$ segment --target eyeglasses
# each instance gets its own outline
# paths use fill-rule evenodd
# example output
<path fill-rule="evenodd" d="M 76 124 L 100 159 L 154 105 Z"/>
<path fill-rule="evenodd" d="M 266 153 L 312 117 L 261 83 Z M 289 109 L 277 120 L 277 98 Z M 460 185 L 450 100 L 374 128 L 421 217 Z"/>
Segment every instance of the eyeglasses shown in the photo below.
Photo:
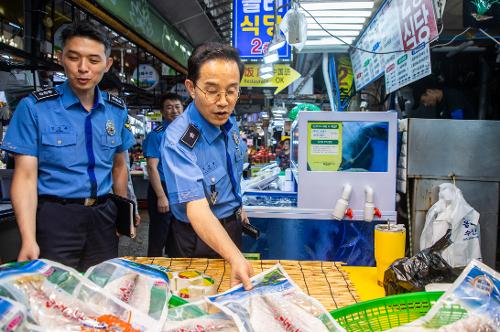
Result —
<path fill-rule="evenodd" d="M 223 93 L 225 94 L 225 97 L 227 101 L 231 103 L 236 101 L 239 98 L 240 94 L 240 90 L 237 88 L 229 88 L 228 90 L 224 91 L 206 91 L 202 89 L 194 83 L 194 86 L 204 93 L 207 101 L 210 103 L 215 103 L 219 101 Z"/>

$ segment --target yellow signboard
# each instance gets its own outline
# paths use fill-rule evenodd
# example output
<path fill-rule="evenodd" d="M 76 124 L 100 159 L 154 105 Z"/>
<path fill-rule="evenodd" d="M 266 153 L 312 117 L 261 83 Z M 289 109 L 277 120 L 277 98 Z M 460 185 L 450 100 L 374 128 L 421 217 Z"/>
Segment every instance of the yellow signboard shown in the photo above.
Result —
<path fill-rule="evenodd" d="M 262 64 L 245 64 L 245 69 L 243 78 L 241 82 L 241 87 L 278 87 L 273 94 L 277 94 L 300 77 L 300 73 L 299 73 L 289 66 L 284 64 L 274 64 L 274 76 L 268 79 L 264 79 L 260 78 L 259 73 L 259 69 Z"/>
<path fill-rule="evenodd" d="M 342 161 L 342 122 L 322 122 L 308 122 L 308 133 L 307 156 L 307 169 L 310 171 L 338 171 Z"/>
<path fill-rule="evenodd" d="M 162 120 L 162 116 L 160 112 L 161 111 L 154 111 L 154 113 L 148 113 L 147 116 L 147 121 L 154 122 L 161 122 Z"/>
<path fill-rule="evenodd" d="M 353 83 L 353 73 L 350 58 L 345 55 L 340 55 L 337 60 L 337 68 L 338 82 L 340 93 L 341 101 L 344 102 L 346 98 L 348 98 L 351 92 L 352 87 Z"/>

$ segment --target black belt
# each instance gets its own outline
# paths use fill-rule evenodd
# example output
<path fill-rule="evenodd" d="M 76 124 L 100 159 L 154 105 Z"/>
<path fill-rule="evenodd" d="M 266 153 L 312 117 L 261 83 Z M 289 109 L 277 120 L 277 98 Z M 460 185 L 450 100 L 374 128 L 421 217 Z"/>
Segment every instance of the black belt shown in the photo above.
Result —
<path fill-rule="evenodd" d="M 224 223 L 235 220 L 236 219 L 241 219 L 241 207 L 238 207 L 233 214 L 227 217 L 221 218 L 218 220 L 222 223 Z"/>
<path fill-rule="evenodd" d="M 87 206 L 95 206 L 103 203 L 107 201 L 108 197 L 108 195 L 99 196 L 95 198 L 63 198 L 55 196 L 49 195 L 39 195 L 38 198 L 40 202 L 46 201 L 59 203 L 62 204 L 77 204 Z"/>
<path fill-rule="evenodd" d="M 221 218 L 219 218 L 219 221 L 222 223 L 226 223 L 232 221 L 234 221 L 236 219 L 236 215 L 234 212 L 233 214 L 227 217 Z"/>

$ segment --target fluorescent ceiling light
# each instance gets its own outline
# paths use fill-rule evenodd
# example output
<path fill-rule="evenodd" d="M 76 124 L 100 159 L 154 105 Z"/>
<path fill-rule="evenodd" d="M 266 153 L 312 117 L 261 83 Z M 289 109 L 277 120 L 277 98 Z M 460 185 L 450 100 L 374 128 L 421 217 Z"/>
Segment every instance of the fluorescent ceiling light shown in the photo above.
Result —
<path fill-rule="evenodd" d="M 13 27 L 19 29 L 20 29 L 22 28 L 18 25 L 11 22 L 8 23 L 8 24 Z"/>
<path fill-rule="evenodd" d="M 268 51 L 273 52 L 271 51 L 275 51 L 284 46 L 286 41 L 284 39 L 280 40 L 277 40 L 279 41 L 275 43 L 274 39 L 268 47 Z"/>
<path fill-rule="evenodd" d="M 305 8 L 307 11 L 314 10 L 322 10 L 345 9 L 372 9 L 374 5 L 374 1 L 337 1 L 335 2 L 301 2 L 301 6 Z"/>
<path fill-rule="evenodd" d="M 272 52 L 277 50 L 285 45 L 286 40 L 284 38 L 279 32 L 279 29 L 278 32 L 278 37 L 273 37 L 273 39 L 271 43 L 269 44 L 268 48 L 268 52 Z"/>
<path fill-rule="evenodd" d="M 324 23 L 326 24 L 321 24 L 322 27 L 328 30 L 362 30 L 363 28 L 363 24 L 332 24 Z M 318 24 L 314 23 L 308 23 L 307 27 L 308 31 L 315 30 L 322 30 L 322 29 Z"/>
<path fill-rule="evenodd" d="M 324 39 L 311 40 L 307 40 L 305 46 L 317 46 L 326 45 L 324 46 L 333 45 L 342 45 L 343 43 L 337 39 L 333 38 L 322 38 Z M 354 41 L 355 37 L 345 37 L 340 39 L 349 44 L 350 44 Z"/>
<path fill-rule="evenodd" d="M 286 41 L 284 37 L 280 32 L 279 24 L 275 24 L 274 29 L 273 36 L 272 40 L 267 49 L 267 52 L 271 52 L 275 51 L 284 46 Z"/>
<path fill-rule="evenodd" d="M 309 11 L 311 15 L 312 15 L 316 18 L 321 17 L 370 17 L 372 12 L 369 10 L 319 10 L 317 11 Z M 298 10 L 306 15 L 306 17 L 310 15 L 308 14 L 302 10 Z"/>
<path fill-rule="evenodd" d="M 259 74 L 263 74 L 265 73 L 272 72 L 273 70 L 273 66 L 271 65 L 262 65 L 259 70 Z"/>
<path fill-rule="evenodd" d="M 363 17 L 338 17 L 334 18 L 328 17 L 315 17 L 316 21 L 311 17 L 306 14 L 306 17 L 308 25 L 311 24 L 315 24 L 317 20 L 320 24 L 336 23 L 343 24 L 364 24 L 367 18 Z"/>
<path fill-rule="evenodd" d="M 269 53 L 265 54 L 263 59 L 265 64 L 268 64 L 273 63 L 279 61 L 279 56 L 277 52 L 267 52 Z"/>
<path fill-rule="evenodd" d="M 272 110 L 272 113 L 277 116 L 279 115 L 283 115 L 287 113 L 287 110 L 283 110 L 279 109 L 277 110 Z"/>
<path fill-rule="evenodd" d="M 336 36 L 343 37 L 341 36 L 357 37 L 360 31 L 352 31 L 336 30 L 332 30 L 334 31 L 330 31 L 330 33 Z M 331 36 L 326 31 L 320 30 L 314 30 L 312 31 L 308 30 L 307 32 L 307 36 L 310 37 L 316 37 Z"/>
<path fill-rule="evenodd" d="M 265 73 L 260 76 L 262 79 L 266 80 L 272 78 L 274 75 L 274 73 L 272 72 L 268 73 Z"/>

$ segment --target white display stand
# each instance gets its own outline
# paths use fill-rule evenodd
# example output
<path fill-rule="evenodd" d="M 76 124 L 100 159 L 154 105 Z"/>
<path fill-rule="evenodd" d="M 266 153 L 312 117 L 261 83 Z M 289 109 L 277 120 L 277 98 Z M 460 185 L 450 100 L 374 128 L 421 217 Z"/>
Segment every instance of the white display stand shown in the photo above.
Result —
<path fill-rule="evenodd" d="M 325 211 L 333 211 L 337 201 L 342 195 L 344 185 L 349 184 L 352 188 L 348 207 L 352 209 L 353 215 L 352 220 L 363 220 L 366 196 L 365 195 L 365 187 L 369 186 L 373 191 L 373 203 L 381 212 L 381 216 L 374 219 L 396 221 L 395 203 L 396 199 L 396 167 L 397 145 L 397 113 L 393 112 L 300 112 L 297 119 L 292 126 L 291 166 L 294 177 L 298 184 L 297 210 L 307 211 L 316 210 L 325 216 Z M 387 143 L 387 168 L 385 172 L 327 171 L 312 171 L 307 169 L 308 161 L 308 145 L 311 138 L 308 135 L 308 126 L 309 122 L 369 122 L 373 123 L 384 122 L 388 124 Z M 292 157 L 298 153 L 298 161 Z"/>

